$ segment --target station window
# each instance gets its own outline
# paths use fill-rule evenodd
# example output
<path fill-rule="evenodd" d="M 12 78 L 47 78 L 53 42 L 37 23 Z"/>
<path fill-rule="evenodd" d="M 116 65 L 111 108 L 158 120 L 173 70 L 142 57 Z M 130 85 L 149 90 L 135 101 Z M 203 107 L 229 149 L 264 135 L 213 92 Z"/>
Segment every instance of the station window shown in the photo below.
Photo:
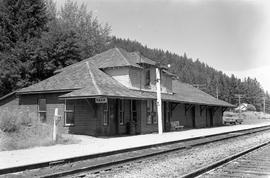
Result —
<path fill-rule="evenodd" d="M 157 113 L 156 115 L 157 111 L 156 100 L 147 100 L 147 124 L 157 124 Z"/>
<path fill-rule="evenodd" d="M 75 107 L 74 103 L 66 102 L 65 106 L 64 117 L 64 122 L 65 126 L 73 126 L 75 124 L 74 113 Z"/>
<path fill-rule="evenodd" d="M 131 108 L 132 116 L 132 120 L 135 122 L 137 122 L 137 111 L 136 100 L 132 100 L 131 103 Z"/>
<path fill-rule="evenodd" d="M 145 86 L 148 87 L 150 86 L 150 69 L 147 69 L 145 75 Z"/>
<path fill-rule="evenodd" d="M 47 110 L 46 103 L 46 99 L 39 99 L 38 102 L 38 115 L 41 122 L 46 122 L 46 116 Z"/>
<path fill-rule="evenodd" d="M 153 119 L 152 119 L 154 124 L 157 124 L 158 123 L 157 118 L 157 104 L 156 100 L 152 100 L 152 110 L 153 116 L 152 114 Z"/>
<path fill-rule="evenodd" d="M 147 100 L 147 110 L 146 108 L 147 114 L 146 113 L 147 117 L 147 124 L 152 124 L 151 107 L 152 109 L 151 103 L 152 105 L 151 100 Z"/>
<path fill-rule="evenodd" d="M 108 103 L 104 103 L 103 106 L 103 125 L 106 126 L 109 124 L 108 115 Z"/>
<path fill-rule="evenodd" d="M 120 125 L 124 125 L 124 100 L 119 100 L 119 123 Z"/>

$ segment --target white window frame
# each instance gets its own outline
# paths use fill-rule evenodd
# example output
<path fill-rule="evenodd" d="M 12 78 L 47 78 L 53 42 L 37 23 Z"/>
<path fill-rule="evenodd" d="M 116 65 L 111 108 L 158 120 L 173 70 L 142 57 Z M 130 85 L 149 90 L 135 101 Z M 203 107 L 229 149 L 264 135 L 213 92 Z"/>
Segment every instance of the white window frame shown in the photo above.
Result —
<path fill-rule="evenodd" d="M 124 106 L 125 108 L 124 104 L 124 101 L 125 100 L 121 99 L 119 101 L 119 125 L 124 125 Z"/>
<path fill-rule="evenodd" d="M 131 102 L 130 106 L 131 108 L 130 107 L 131 113 L 131 120 L 134 121 L 134 116 L 133 118 L 134 114 L 135 112 L 136 114 L 136 120 L 138 119 L 137 116 L 138 118 L 137 114 L 137 104 L 136 106 L 137 102 L 136 100 L 130 100 Z M 134 111 L 133 108 L 135 102 L 135 108 L 136 108 Z M 134 103 L 133 104 L 133 102 L 134 102 Z M 136 122 L 137 122 L 138 121 L 136 121 Z"/>
<path fill-rule="evenodd" d="M 154 113 L 154 115 L 152 117 L 152 122 L 153 124 L 157 124 L 158 123 L 157 114 L 157 101 L 156 100 L 152 100 L 152 113 Z"/>
<path fill-rule="evenodd" d="M 108 126 L 109 124 L 109 103 L 107 102 L 108 103 L 104 103 L 103 106 L 103 124 L 104 126 Z"/>
<path fill-rule="evenodd" d="M 64 126 L 74 126 L 75 124 L 75 117 L 74 112 L 75 108 L 75 104 L 71 104 L 73 105 L 73 110 L 67 110 L 67 103 L 65 99 L 65 103 L 64 118 Z M 73 123 L 67 123 L 67 113 L 73 113 Z"/>
<path fill-rule="evenodd" d="M 148 100 L 150 99 L 146 100 L 147 104 L 146 102 L 146 110 L 147 114 L 146 112 L 147 120 L 147 124 L 150 125 L 153 123 L 152 114 L 151 116 L 152 112 L 152 100 Z"/>
<path fill-rule="evenodd" d="M 150 69 L 146 69 L 146 72 L 145 72 L 145 87 L 150 87 L 150 83 L 151 83 L 151 70 Z M 149 73 L 149 76 L 148 76 Z M 149 77 L 149 78 L 148 78 Z M 148 81 L 149 80 L 149 81 Z"/>
<path fill-rule="evenodd" d="M 47 120 L 47 102 L 46 98 L 39 98 L 38 101 L 38 117 L 41 122 L 46 122 Z M 40 110 L 40 100 L 45 100 L 45 105 L 46 109 L 44 110 Z M 41 120 L 40 114 L 42 113 L 45 113 L 45 120 Z"/>

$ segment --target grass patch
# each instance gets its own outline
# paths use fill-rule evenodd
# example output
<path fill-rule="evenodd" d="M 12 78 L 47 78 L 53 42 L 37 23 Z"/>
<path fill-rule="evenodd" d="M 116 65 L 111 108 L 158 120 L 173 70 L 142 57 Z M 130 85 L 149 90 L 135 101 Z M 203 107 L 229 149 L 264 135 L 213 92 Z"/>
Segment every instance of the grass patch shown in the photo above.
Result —
<path fill-rule="evenodd" d="M 41 123 L 35 114 L 23 111 L 18 109 L 19 110 L 15 110 L 9 111 L 10 110 L 5 110 L 0 113 L 0 151 L 14 150 L 18 149 L 22 149 L 40 146 L 47 146 L 57 144 L 67 144 L 76 143 L 77 141 L 73 139 L 63 137 L 61 133 L 58 133 L 56 143 L 53 143 L 52 138 L 52 134 L 53 126 L 45 123 Z"/>

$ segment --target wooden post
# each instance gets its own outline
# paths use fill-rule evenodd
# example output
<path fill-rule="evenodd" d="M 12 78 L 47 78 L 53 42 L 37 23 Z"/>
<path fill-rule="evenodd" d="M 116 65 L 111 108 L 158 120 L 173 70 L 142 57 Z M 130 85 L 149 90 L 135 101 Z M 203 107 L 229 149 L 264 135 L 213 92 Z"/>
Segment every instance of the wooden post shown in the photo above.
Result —
<path fill-rule="evenodd" d="M 57 126 L 56 123 L 57 125 L 57 120 L 59 116 L 58 113 L 58 108 L 55 108 L 54 120 L 53 127 L 53 142 L 56 142 L 57 134 Z"/>
<path fill-rule="evenodd" d="M 158 133 L 161 134 L 163 133 L 163 128 L 162 124 L 163 126 L 162 119 L 162 108 L 161 93 L 161 88 L 160 84 L 161 86 L 160 75 L 160 68 L 156 68 L 156 83 L 157 99 L 157 103 L 158 119 Z"/>

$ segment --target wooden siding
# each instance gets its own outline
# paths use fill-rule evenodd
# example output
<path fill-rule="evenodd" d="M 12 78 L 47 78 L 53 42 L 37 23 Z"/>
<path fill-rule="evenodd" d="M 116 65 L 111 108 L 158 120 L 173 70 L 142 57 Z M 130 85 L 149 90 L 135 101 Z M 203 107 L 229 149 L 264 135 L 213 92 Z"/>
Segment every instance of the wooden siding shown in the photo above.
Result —
<path fill-rule="evenodd" d="M 124 100 L 124 124 L 122 125 L 121 126 L 118 122 L 119 126 L 119 134 L 128 134 L 127 125 L 130 121 L 131 116 L 130 113 L 131 109 L 130 100 Z"/>
<path fill-rule="evenodd" d="M 74 100 L 72 101 L 75 106 L 74 113 L 74 119 L 75 117 L 74 123 L 75 121 L 74 126 L 70 126 L 68 127 L 68 131 L 69 133 L 78 134 L 95 135 L 96 133 L 96 125 L 97 115 L 96 111 L 98 110 L 97 106 L 98 107 L 95 103 L 94 99 L 80 99 L 78 100 Z"/>
<path fill-rule="evenodd" d="M 141 124 L 140 122 L 141 128 L 141 133 L 143 134 L 157 132 L 158 130 L 158 125 L 156 124 L 147 124 L 147 112 L 146 110 L 147 106 L 147 102 L 148 101 L 145 100 L 141 101 L 141 115 L 140 113 L 141 119 Z"/>
<path fill-rule="evenodd" d="M 28 108 L 26 109 L 33 113 L 36 113 L 38 120 L 38 99 L 46 99 L 46 105 L 47 109 L 46 116 L 46 123 L 53 125 L 53 120 L 54 116 L 55 108 L 58 108 L 59 115 L 61 115 L 61 119 L 59 123 L 58 124 L 58 128 L 61 132 L 68 133 L 66 128 L 62 127 L 64 126 L 64 101 L 58 99 L 58 96 L 62 94 L 34 94 L 30 95 L 21 95 L 19 101 L 20 107 Z"/>
<path fill-rule="evenodd" d="M 129 73 L 129 68 L 127 67 L 117 67 L 115 68 L 110 68 L 104 69 L 104 72 L 111 76 L 116 80 L 125 86 L 130 88 L 131 86 L 132 88 L 132 84 L 130 80 Z"/>
<path fill-rule="evenodd" d="M 204 113 L 206 112 L 204 108 L 203 109 L 201 113 L 201 106 L 199 105 L 195 105 L 195 128 L 202 128 L 206 127 L 206 115 Z"/>
<path fill-rule="evenodd" d="M 59 113 L 62 117 L 62 118 L 58 125 L 58 129 L 63 133 L 79 134 L 99 136 L 104 135 L 108 136 L 128 134 L 128 124 L 131 119 L 131 100 L 124 100 L 124 124 L 120 126 L 119 119 L 119 114 L 118 103 L 119 99 L 108 99 L 109 103 L 114 106 L 114 114 L 109 113 L 109 123 L 107 127 L 103 123 L 104 112 L 103 111 L 103 104 L 96 104 L 94 99 L 86 99 L 70 100 L 66 102 L 75 104 L 74 115 L 75 121 L 74 126 L 64 126 L 64 119 L 65 101 L 57 98 L 64 93 L 56 93 L 54 94 L 43 94 L 21 95 L 20 97 L 16 97 L 16 95 L 12 95 L 3 101 L 2 99 L 0 109 L 5 108 L 23 108 L 28 112 L 32 112 L 38 114 L 38 98 L 45 98 L 47 106 L 47 123 L 53 124 L 54 111 L 56 107 L 59 109 Z M 193 105 L 185 114 L 185 104 L 181 103 L 170 103 L 171 107 L 171 114 L 170 121 L 178 121 L 186 128 L 202 128 L 211 126 L 210 117 L 212 111 L 213 119 L 212 126 L 218 126 L 222 125 L 222 111 L 221 107 L 216 108 L 208 106 L 204 108 L 201 113 L 200 105 Z M 156 132 L 158 131 L 158 124 L 147 124 L 146 100 L 136 100 L 137 112 L 136 134 L 144 134 Z M 163 113 L 163 126 L 165 129 L 165 118 Z M 192 120 L 195 111 L 195 122 Z M 167 127 L 166 132 L 171 128 Z M 163 111 L 164 114 L 164 107 L 162 107 Z"/>
<path fill-rule="evenodd" d="M 47 119 L 47 123 L 52 125 L 53 124 L 53 120 L 55 108 L 58 108 L 59 115 L 61 115 L 61 119 L 59 123 L 58 124 L 58 129 L 63 133 L 79 134 L 92 135 L 96 135 L 96 123 L 97 115 L 95 107 L 97 107 L 96 106 L 93 99 L 91 99 L 85 100 L 87 99 L 77 100 L 67 101 L 67 103 L 72 103 L 75 105 L 74 112 L 74 125 L 72 126 L 66 126 L 64 122 L 65 117 L 64 119 L 65 101 L 63 100 L 59 100 L 58 97 L 61 94 L 39 94 L 35 95 L 22 95 L 20 99 L 20 105 L 26 108 L 30 111 L 36 113 L 38 117 L 38 99 L 41 98 L 47 99 L 46 100 L 47 111 L 46 115 Z"/>
<path fill-rule="evenodd" d="M 186 122 L 187 124 L 185 113 L 185 105 L 181 103 L 176 103 L 178 104 L 171 109 L 173 109 L 172 112 L 172 116 L 171 121 L 179 121 L 180 125 L 186 126 L 187 125 Z M 176 104 L 175 102 L 174 105 Z"/>
<path fill-rule="evenodd" d="M 223 118 L 222 107 L 218 107 L 218 108 L 214 114 L 214 124 L 213 122 L 214 125 L 212 126 L 219 126 L 223 125 L 223 120 L 222 116 Z"/>
<path fill-rule="evenodd" d="M 156 91 L 156 84 L 155 79 L 156 81 L 156 70 L 153 66 L 149 68 L 150 72 L 150 88 L 146 87 L 145 84 L 146 70 L 148 70 L 149 69 L 144 69 L 142 70 L 137 68 L 125 67 L 116 67 L 114 68 L 110 68 L 104 69 L 104 72 L 111 76 L 126 87 L 136 89 L 142 89 L 152 91 Z M 162 80 L 161 81 L 161 91 L 164 92 L 171 93 L 172 91 L 172 78 L 166 74 L 162 72 L 161 75 Z"/>

